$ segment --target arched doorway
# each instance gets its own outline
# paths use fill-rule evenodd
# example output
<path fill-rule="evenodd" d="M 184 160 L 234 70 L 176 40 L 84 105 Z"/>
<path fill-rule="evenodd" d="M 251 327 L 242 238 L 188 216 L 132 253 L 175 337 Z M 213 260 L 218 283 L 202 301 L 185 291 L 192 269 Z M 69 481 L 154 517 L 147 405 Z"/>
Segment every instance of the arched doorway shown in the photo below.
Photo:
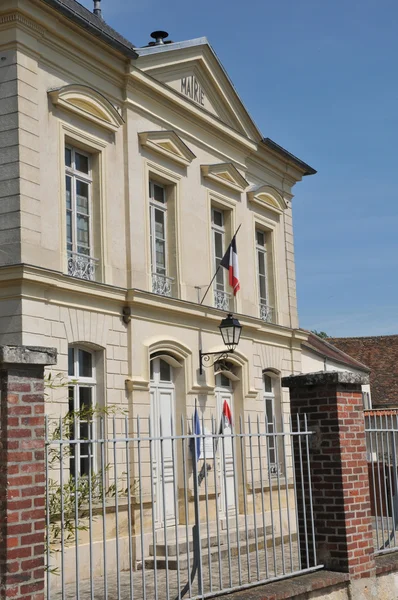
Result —
<path fill-rule="evenodd" d="M 232 445 L 233 441 L 231 436 L 235 423 L 234 395 L 233 386 L 233 381 L 238 380 L 238 376 L 234 375 L 232 365 L 227 364 L 215 372 L 215 388 L 217 419 L 218 423 L 223 424 L 223 428 L 224 438 L 220 439 L 219 443 L 220 477 L 220 488 L 219 505 L 220 517 L 224 518 L 235 514 L 237 507 L 236 505 L 237 501 L 235 493 L 235 478 L 237 475 L 235 471 L 234 456 Z M 232 423 L 228 416 L 229 413 L 232 417 Z"/>
<path fill-rule="evenodd" d="M 175 392 L 173 359 L 163 355 L 152 357 L 150 361 L 150 391 L 152 436 L 158 438 L 161 434 L 166 437 L 171 435 L 172 420 L 175 434 Z M 176 471 L 173 463 L 172 444 L 171 440 L 164 440 L 162 443 L 158 440 L 153 443 L 153 462 L 152 467 L 153 471 L 155 527 L 159 528 L 165 525 L 175 525 L 174 478 Z"/>

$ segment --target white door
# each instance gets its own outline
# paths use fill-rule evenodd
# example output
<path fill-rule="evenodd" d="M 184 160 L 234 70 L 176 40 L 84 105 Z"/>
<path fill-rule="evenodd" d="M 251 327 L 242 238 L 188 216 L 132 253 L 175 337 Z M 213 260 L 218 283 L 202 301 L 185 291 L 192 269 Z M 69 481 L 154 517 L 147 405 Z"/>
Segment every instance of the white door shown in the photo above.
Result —
<path fill-rule="evenodd" d="M 171 417 L 175 427 L 175 392 L 173 380 L 173 369 L 167 362 L 160 358 L 156 358 L 151 361 L 151 379 L 150 390 L 152 434 L 156 438 L 161 435 L 166 437 L 171 435 Z M 156 527 L 162 527 L 166 522 L 166 525 L 175 525 L 174 478 L 174 472 L 171 440 L 153 442 L 153 462 L 152 466 L 153 472 Z M 176 443 L 174 449 L 175 453 L 177 449 Z"/>
<path fill-rule="evenodd" d="M 222 422 L 221 421 L 224 402 L 227 402 L 232 415 L 232 425 L 227 423 L 224 427 L 224 440 L 219 439 L 218 452 L 220 463 L 220 516 L 223 517 L 234 515 L 236 510 L 235 489 L 235 475 L 232 445 L 232 430 L 235 425 L 234 420 L 233 393 L 231 381 L 224 374 L 216 374 L 216 394 L 218 423 Z"/>

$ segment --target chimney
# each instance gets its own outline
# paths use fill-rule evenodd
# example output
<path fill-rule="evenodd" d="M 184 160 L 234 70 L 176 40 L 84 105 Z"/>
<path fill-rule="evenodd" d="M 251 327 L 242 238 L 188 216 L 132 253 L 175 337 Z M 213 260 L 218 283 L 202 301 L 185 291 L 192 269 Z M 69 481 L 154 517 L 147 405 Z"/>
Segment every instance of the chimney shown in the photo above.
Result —
<path fill-rule="evenodd" d="M 101 19 L 102 19 L 101 2 L 101 0 L 94 0 L 94 8 L 93 12 L 95 15 Z"/>
<path fill-rule="evenodd" d="M 168 37 L 168 32 L 162 31 L 155 31 L 150 34 L 151 38 L 155 40 L 155 42 L 151 42 L 150 45 L 161 45 L 165 44 L 164 39 Z"/>

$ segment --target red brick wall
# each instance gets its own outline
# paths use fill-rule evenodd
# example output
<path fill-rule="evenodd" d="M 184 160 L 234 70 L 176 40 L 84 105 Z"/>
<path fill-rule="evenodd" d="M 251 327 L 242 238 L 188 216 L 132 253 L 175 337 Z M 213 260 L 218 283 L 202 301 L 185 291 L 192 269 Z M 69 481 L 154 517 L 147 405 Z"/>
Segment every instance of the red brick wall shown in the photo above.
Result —
<path fill-rule="evenodd" d="M 45 507 L 44 413 L 43 366 L 33 365 L 17 365 L 0 371 L 1 398 L 0 405 L 0 593 L 0 599 L 17 598 L 27 600 L 44 600 L 44 557 Z"/>
<path fill-rule="evenodd" d="M 328 338 L 327 341 L 333 344 L 340 349 L 367 366 L 371 369 L 370 378 L 372 404 L 376 406 L 389 405 L 398 406 L 398 335 L 390 336 L 367 337 L 353 338 Z"/>
<path fill-rule="evenodd" d="M 345 373 L 319 373 L 285 378 L 282 384 L 290 388 L 291 409 L 294 423 L 297 415 L 307 415 L 309 429 L 315 432 L 310 441 L 310 464 L 312 485 L 316 548 L 318 563 L 323 563 L 327 569 L 348 572 L 352 579 L 373 576 L 375 571 L 371 513 L 361 388 L 360 383 L 350 383 Z M 305 513 L 298 494 L 299 525 L 300 537 L 303 537 L 305 515 L 308 531 L 312 531 L 308 499 Z M 296 477 L 299 491 L 302 486 L 300 469 L 296 467 Z"/>

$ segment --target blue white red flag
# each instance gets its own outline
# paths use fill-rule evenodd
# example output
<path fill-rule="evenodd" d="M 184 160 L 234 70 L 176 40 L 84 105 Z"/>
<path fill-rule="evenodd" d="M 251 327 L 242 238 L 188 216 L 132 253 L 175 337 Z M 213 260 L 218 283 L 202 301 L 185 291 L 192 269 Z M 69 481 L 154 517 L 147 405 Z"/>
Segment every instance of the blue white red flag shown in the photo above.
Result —
<path fill-rule="evenodd" d="M 194 438 L 195 458 L 197 463 L 201 455 L 201 430 L 200 421 L 197 409 L 195 406 L 194 418 L 193 427 L 195 436 L 199 436 Z"/>
<path fill-rule="evenodd" d="M 236 241 L 236 234 L 232 240 L 225 254 L 220 263 L 222 267 L 229 271 L 229 284 L 233 291 L 234 297 L 239 290 L 240 290 L 239 271 L 238 259 Z"/>
<path fill-rule="evenodd" d="M 220 426 L 219 433 L 223 433 L 225 428 L 232 428 L 232 415 L 230 407 L 227 401 L 228 400 L 224 400 L 222 411 Z"/>

